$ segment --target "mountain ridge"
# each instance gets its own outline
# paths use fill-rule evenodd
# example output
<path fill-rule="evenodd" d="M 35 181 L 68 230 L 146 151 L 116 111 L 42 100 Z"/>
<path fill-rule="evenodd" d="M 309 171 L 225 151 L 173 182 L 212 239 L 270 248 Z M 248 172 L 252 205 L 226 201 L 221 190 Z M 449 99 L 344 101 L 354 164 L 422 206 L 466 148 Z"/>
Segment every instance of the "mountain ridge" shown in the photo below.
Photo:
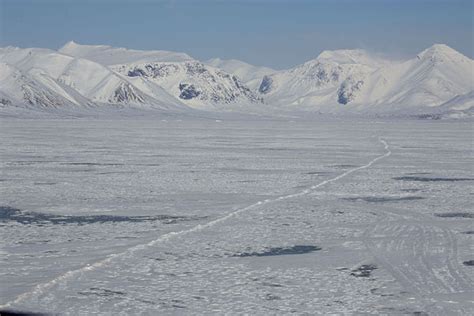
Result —
<path fill-rule="evenodd" d="M 0 107 L 21 107 L 45 109 L 67 107 L 100 107 L 107 104 L 111 106 L 145 108 L 174 112 L 201 110 L 214 112 L 236 111 L 267 114 L 293 112 L 304 112 L 342 114 L 346 113 L 404 115 L 419 113 L 462 112 L 469 115 L 473 112 L 474 70 L 474 61 L 444 44 L 435 44 L 409 59 L 395 61 L 372 54 L 362 49 L 323 51 L 316 58 L 286 70 L 276 70 L 266 67 L 255 66 L 238 60 L 224 60 L 216 58 L 201 62 L 184 53 L 157 50 L 149 51 L 118 48 L 106 45 L 82 45 L 70 41 L 58 50 L 8 47 L 0 48 Z"/>

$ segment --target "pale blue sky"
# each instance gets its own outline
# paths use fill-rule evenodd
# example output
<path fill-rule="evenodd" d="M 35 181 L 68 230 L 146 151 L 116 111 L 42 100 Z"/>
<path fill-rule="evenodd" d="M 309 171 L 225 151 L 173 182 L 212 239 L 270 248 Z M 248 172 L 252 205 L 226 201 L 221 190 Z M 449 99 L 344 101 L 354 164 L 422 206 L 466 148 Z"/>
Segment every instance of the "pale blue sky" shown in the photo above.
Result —
<path fill-rule="evenodd" d="M 104 44 L 139 49 L 159 49 L 185 52 L 196 58 L 203 60 L 213 57 L 240 59 L 254 64 L 282 68 L 290 67 L 316 57 L 323 49 L 361 48 L 380 53 L 397 56 L 411 56 L 435 43 L 444 43 L 473 58 L 473 0 L 362 0 L 358 1 L 342 0 L 311 1 L 307 0 L 239 0 L 231 1 L 205 0 L 201 1 L 101 0 L 0 0 L 0 46 L 41 47 L 58 48 L 70 40 L 85 44 Z"/>

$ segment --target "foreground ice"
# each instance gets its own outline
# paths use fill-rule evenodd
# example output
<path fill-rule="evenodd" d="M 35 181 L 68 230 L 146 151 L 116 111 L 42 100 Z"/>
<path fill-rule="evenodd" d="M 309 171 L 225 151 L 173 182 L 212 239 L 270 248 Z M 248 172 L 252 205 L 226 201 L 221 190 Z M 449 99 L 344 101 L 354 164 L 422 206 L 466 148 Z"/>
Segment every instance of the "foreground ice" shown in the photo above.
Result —
<path fill-rule="evenodd" d="M 470 123 L 429 122 L 269 122 L 159 121 L 3 120 L 1 124 L 1 178 L 0 231 L 1 249 L 0 274 L 0 304 L 9 309 L 69 314 L 244 314 L 364 314 L 465 315 L 474 313 L 473 292 L 473 212 L 470 199 L 474 179 Z"/>

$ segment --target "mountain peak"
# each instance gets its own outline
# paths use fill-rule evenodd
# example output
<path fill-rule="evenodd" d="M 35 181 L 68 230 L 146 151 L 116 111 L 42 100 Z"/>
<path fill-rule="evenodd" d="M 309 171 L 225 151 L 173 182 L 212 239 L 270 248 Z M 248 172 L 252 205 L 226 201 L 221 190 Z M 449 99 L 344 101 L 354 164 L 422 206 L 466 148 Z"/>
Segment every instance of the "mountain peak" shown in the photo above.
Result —
<path fill-rule="evenodd" d="M 73 55 L 79 51 L 89 50 L 91 49 L 106 48 L 111 46 L 99 45 L 86 45 L 80 44 L 72 40 L 68 42 L 58 50 L 58 52 Z"/>
<path fill-rule="evenodd" d="M 434 62 L 441 62 L 446 60 L 457 61 L 463 60 L 468 58 L 454 49 L 444 44 L 434 44 L 417 55 L 417 58 L 423 60 L 430 60 Z"/>
<path fill-rule="evenodd" d="M 151 50 L 148 51 L 144 50 L 137 50 L 111 46 L 107 45 L 85 45 L 79 44 L 71 40 L 58 50 L 60 53 L 76 57 L 77 58 L 85 58 L 106 65 L 136 62 L 155 62 L 166 61 L 173 62 L 192 60 L 192 57 L 184 53 L 173 52 L 169 51 Z"/>
<path fill-rule="evenodd" d="M 70 46 L 79 45 L 75 42 L 73 41 L 75 40 L 72 40 L 68 41 L 64 46 L 63 44 L 63 48 L 65 46 Z"/>
<path fill-rule="evenodd" d="M 72 49 L 77 47 L 81 45 L 72 40 L 70 41 L 69 41 L 61 47 L 58 51 L 67 51 L 68 49 Z"/>
<path fill-rule="evenodd" d="M 379 66 L 386 63 L 387 61 L 366 51 L 362 49 L 341 49 L 339 50 L 326 50 L 320 53 L 316 59 L 318 61 L 323 61 L 334 62 L 340 64 L 361 64 L 373 66 Z"/>
<path fill-rule="evenodd" d="M 366 56 L 367 55 L 366 51 L 365 51 L 361 49 L 340 49 L 336 50 L 325 50 L 320 53 L 317 58 L 320 59 L 328 59 L 336 57 L 355 58 L 362 56 Z"/>

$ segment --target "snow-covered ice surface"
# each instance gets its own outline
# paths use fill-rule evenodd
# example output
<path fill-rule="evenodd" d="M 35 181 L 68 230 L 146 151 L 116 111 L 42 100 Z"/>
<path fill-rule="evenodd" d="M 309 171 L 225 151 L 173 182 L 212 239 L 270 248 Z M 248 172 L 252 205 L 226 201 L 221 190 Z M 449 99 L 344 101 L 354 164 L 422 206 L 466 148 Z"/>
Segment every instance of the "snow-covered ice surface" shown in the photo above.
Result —
<path fill-rule="evenodd" d="M 174 120 L 25 120 L 5 119 L 0 122 L 1 175 L 0 232 L 0 304 L 3 308 L 66 314 L 246 314 L 360 314 L 465 315 L 474 314 L 473 265 L 474 212 L 471 204 L 474 173 L 472 165 L 472 122 L 384 121 L 340 121 L 322 122 Z"/>

